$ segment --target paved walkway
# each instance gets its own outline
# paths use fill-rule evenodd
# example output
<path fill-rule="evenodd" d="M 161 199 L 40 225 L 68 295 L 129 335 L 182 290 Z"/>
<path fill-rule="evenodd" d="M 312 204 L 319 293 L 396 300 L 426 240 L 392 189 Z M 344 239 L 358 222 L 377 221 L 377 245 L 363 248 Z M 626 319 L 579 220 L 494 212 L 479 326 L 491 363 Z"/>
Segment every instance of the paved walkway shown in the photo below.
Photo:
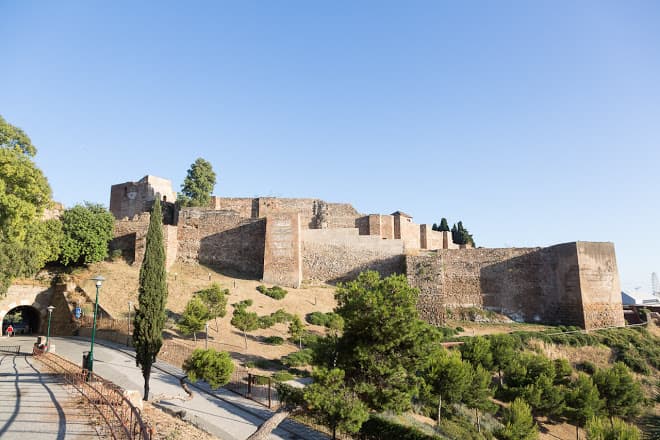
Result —
<path fill-rule="evenodd" d="M 0 438 L 7 440 L 19 439 L 24 440 L 53 440 L 86 439 L 98 437 L 88 418 L 76 403 L 75 396 L 67 391 L 56 375 L 38 371 L 39 364 L 30 355 L 0 352 Z M 0 345 L 7 345 L 15 343 L 14 338 L 9 339 L 0 339 Z"/>
<path fill-rule="evenodd" d="M 160 405 L 181 415 L 183 419 L 190 421 L 223 440 L 242 440 L 247 438 L 261 423 L 273 414 L 269 409 L 224 389 L 212 391 L 205 383 L 199 383 L 192 386 L 194 393 L 193 399 L 186 401 L 175 399 L 161 400 Z M 94 350 L 95 357 L 94 372 L 127 390 L 137 390 L 142 394 L 143 382 L 141 371 L 135 364 L 134 351 L 123 345 L 97 340 Z M 157 362 L 152 370 L 150 385 L 150 400 L 159 395 L 187 397 L 179 383 L 179 378 L 184 376 L 184 372 L 178 368 L 162 362 Z M 270 436 L 274 440 L 292 440 L 296 439 L 313 440 L 328 439 L 325 435 L 293 421 L 287 420 Z M 85 338 L 51 338 L 57 354 L 67 358 L 78 364 L 82 364 L 82 353 L 89 350 L 89 340 Z M 35 337 L 15 337 L 12 342 L 23 344 L 25 350 L 34 343 Z M 0 340 L 0 345 L 7 342 Z"/>

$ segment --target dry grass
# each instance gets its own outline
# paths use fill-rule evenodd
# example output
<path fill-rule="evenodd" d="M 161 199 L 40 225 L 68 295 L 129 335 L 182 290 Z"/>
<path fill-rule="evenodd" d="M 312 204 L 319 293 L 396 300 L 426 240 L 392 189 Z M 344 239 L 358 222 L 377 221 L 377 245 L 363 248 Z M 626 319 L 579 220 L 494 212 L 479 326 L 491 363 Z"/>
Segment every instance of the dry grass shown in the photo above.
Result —
<path fill-rule="evenodd" d="M 231 304 L 247 299 L 253 299 L 253 306 L 249 309 L 261 315 L 267 315 L 281 308 L 290 313 L 300 315 L 303 320 L 305 315 L 314 311 L 329 312 L 336 306 L 333 286 L 319 286 L 288 289 L 288 293 L 284 299 L 276 300 L 260 293 L 256 289 L 261 281 L 229 277 L 203 266 L 176 263 L 169 271 L 168 276 L 169 293 L 166 307 L 170 315 L 176 317 L 181 314 L 194 292 L 207 287 L 214 282 L 229 290 L 227 316 L 219 319 L 217 329 L 214 321 L 210 321 L 209 336 L 214 346 L 230 352 L 235 359 L 242 362 L 264 359 L 276 360 L 298 349 L 295 345 L 288 343 L 279 346 L 262 343 L 260 337 L 273 336 L 287 337 L 288 324 L 278 324 L 268 329 L 260 329 L 248 334 L 248 348 L 245 349 L 243 335 L 230 325 L 232 310 Z M 101 273 L 106 279 L 101 289 L 99 304 L 116 319 L 126 319 L 128 312 L 128 300 L 137 305 L 137 294 L 139 267 L 127 265 L 124 261 L 99 263 L 75 275 L 75 280 L 87 293 L 91 299 L 95 293 L 94 285 L 90 278 Z M 323 334 L 324 328 L 309 325 L 309 329 Z M 197 346 L 203 346 L 203 342 L 198 342 Z"/>

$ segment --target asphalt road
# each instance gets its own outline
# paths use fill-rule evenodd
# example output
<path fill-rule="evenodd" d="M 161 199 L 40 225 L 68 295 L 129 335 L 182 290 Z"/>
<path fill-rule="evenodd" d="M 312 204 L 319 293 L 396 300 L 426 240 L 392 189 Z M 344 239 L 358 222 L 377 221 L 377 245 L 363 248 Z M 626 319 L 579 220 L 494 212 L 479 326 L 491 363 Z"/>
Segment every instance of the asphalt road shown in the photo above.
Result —
<path fill-rule="evenodd" d="M 247 438 L 272 412 L 256 403 L 223 389 L 212 391 L 203 383 L 193 388 L 194 396 L 191 400 L 167 399 L 160 401 L 161 405 L 180 415 L 185 419 L 223 440 L 242 440 Z M 94 349 L 94 372 L 127 390 L 143 391 L 143 381 L 141 369 L 136 366 L 132 349 L 97 340 Z M 186 397 L 178 378 L 185 374 L 179 369 L 159 361 L 152 370 L 150 385 L 150 399 L 160 396 L 178 396 L 182 399 Z M 51 338 L 56 353 L 76 363 L 82 364 L 82 352 L 90 350 L 90 341 L 82 338 L 59 338 Z M 272 440 L 297 439 L 315 440 L 329 437 L 291 421 L 287 420 L 271 436 Z M 11 343 L 21 343 L 24 351 L 30 351 L 36 337 L 13 337 Z M 7 343 L 5 338 L 0 344 Z"/>

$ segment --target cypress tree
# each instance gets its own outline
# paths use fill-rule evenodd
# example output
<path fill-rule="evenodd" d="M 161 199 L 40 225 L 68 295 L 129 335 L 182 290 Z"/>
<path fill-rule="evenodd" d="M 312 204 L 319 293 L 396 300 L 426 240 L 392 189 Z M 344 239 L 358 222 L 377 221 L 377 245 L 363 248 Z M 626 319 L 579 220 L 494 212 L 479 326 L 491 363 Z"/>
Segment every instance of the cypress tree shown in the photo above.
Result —
<path fill-rule="evenodd" d="M 447 219 L 443 217 L 437 230 L 442 231 L 450 231 L 450 229 L 448 225 Z"/>
<path fill-rule="evenodd" d="M 143 401 L 148 399 L 151 368 L 162 345 L 162 332 L 165 321 L 165 305 L 167 297 L 167 288 L 165 263 L 166 257 L 163 243 L 162 222 L 162 214 L 159 194 L 157 194 L 152 211 L 146 239 L 146 248 L 139 276 L 139 307 L 136 312 L 134 323 L 133 341 L 136 351 L 136 364 L 141 367 L 144 379 L 144 394 Z"/>

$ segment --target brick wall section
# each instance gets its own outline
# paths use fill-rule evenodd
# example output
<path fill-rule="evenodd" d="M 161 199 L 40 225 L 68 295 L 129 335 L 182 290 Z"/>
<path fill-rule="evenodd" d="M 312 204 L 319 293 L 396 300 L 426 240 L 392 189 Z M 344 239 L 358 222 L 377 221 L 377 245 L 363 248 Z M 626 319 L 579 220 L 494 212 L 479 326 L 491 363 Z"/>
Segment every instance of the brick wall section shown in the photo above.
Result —
<path fill-rule="evenodd" d="M 580 270 L 575 242 L 546 248 L 522 248 L 455 250 L 441 250 L 423 255 L 406 257 L 407 274 L 411 285 L 420 288 L 419 308 L 421 316 L 430 322 L 440 324 L 444 319 L 445 309 L 450 308 L 477 306 L 502 312 L 518 320 L 576 325 L 584 326 L 580 286 Z"/>
<path fill-rule="evenodd" d="M 264 242 L 265 232 L 265 220 L 245 218 L 232 211 L 216 211 L 211 209 L 197 208 L 183 208 L 179 215 L 178 238 L 178 259 L 185 263 L 200 263 L 208 265 L 223 271 L 233 272 L 261 278 L 263 271 Z"/>
<path fill-rule="evenodd" d="M 300 214 L 296 213 L 270 215 L 266 221 L 265 250 L 263 264 L 263 281 L 276 285 L 299 288 L 302 280 L 301 249 L 300 239 L 301 235 Z"/>
<path fill-rule="evenodd" d="M 582 305 L 584 312 L 585 328 L 600 328 L 610 326 L 621 326 L 625 325 L 621 300 L 621 291 L 617 265 L 613 243 L 577 242 L 577 256 L 580 267 L 580 283 L 582 295 Z"/>
<path fill-rule="evenodd" d="M 399 240 L 384 240 L 378 236 L 371 236 L 359 235 L 358 229 L 354 228 L 344 229 L 302 230 L 302 265 L 303 279 L 312 282 L 329 282 L 333 283 L 355 278 L 359 273 L 365 270 L 375 270 L 386 276 L 395 273 L 403 273 L 403 243 Z"/>

